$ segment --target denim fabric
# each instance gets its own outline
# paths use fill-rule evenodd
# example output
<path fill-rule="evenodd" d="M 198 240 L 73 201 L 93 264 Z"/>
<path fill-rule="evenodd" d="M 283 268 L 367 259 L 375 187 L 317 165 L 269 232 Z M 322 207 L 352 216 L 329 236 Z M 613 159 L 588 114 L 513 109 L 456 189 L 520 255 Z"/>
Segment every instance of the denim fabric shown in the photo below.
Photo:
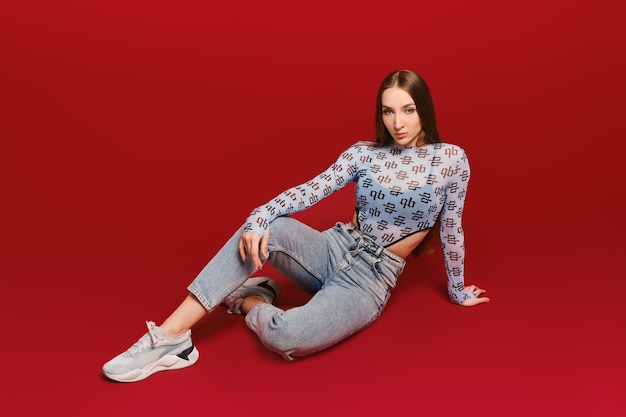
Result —
<path fill-rule="evenodd" d="M 266 261 L 296 285 L 313 296 L 306 304 L 286 311 L 270 304 L 259 304 L 246 315 L 246 322 L 249 328 L 255 332 L 265 346 L 288 360 L 305 356 L 331 346 L 368 326 L 380 315 L 405 265 L 405 260 L 388 251 L 358 231 L 352 223 L 337 223 L 333 228 L 320 232 L 290 217 L 279 217 L 270 223 L 269 257 Z M 255 271 L 250 261 L 242 262 L 239 256 L 238 248 L 240 229 L 216 255 L 190 285 L 189 289 L 209 311 L 218 306 L 227 295 L 241 285 Z"/>

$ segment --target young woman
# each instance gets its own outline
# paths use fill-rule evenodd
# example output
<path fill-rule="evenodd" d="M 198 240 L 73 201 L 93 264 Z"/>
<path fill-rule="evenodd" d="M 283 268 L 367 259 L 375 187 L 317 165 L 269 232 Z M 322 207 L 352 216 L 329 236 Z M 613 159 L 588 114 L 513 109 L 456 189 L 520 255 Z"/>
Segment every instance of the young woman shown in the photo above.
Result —
<path fill-rule="evenodd" d="M 191 339 L 191 327 L 208 312 L 224 303 L 230 314 L 244 314 L 246 323 L 266 347 L 288 360 L 300 358 L 331 346 L 363 329 L 377 319 L 384 308 L 409 255 L 431 252 L 439 240 L 443 252 L 451 301 L 464 306 L 472 306 L 490 301 L 483 294 L 486 290 L 464 284 L 464 237 L 461 221 L 470 173 L 468 159 L 463 149 L 458 146 L 441 142 L 436 126 L 432 99 L 425 81 L 415 72 L 404 70 L 390 73 L 383 81 L 379 89 L 376 106 L 376 142 L 358 142 L 346 149 L 330 167 L 306 183 L 290 188 L 263 205 L 253 210 L 242 228 L 234 234 L 188 287 L 190 294 L 160 326 L 148 321 L 148 332 L 127 350 L 104 365 L 103 372 L 110 379 L 125 382 L 139 381 L 159 371 L 178 369 L 193 365 L 200 356 Z M 315 230 L 288 216 L 308 208 L 350 182 L 355 182 L 356 205 L 353 219 L 322 232 Z M 251 276 L 263 266 L 267 261 L 282 274 L 312 296 L 305 305 L 283 311 L 272 303 L 281 290 L 272 278 Z"/>

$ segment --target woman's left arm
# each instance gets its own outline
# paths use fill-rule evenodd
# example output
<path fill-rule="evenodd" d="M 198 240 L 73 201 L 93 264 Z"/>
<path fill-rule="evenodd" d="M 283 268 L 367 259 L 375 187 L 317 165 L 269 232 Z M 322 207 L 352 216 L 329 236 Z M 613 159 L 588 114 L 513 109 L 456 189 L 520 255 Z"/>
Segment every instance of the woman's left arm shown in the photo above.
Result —
<path fill-rule="evenodd" d="M 440 214 L 441 218 L 440 236 L 448 280 L 448 291 L 451 302 L 465 306 L 472 306 L 488 302 L 489 298 L 481 296 L 487 291 L 474 285 L 465 286 L 465 239 L 462 224 L 462 217 L 470 175 L 470 168 L 468 159 L 463 149 L 452 145 L 445 152 L 451 163 L 447 168 L 447 172 L 442 172 L 442 176 L 451 176 L 445 188 L 445 200 Z"/>

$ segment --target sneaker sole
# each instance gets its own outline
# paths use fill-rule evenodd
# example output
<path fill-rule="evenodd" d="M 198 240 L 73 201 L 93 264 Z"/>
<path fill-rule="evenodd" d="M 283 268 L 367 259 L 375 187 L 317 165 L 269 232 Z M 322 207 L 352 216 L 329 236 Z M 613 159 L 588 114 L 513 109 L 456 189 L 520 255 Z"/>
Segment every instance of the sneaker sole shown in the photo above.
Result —
<path fill-rule="evenodd" d="M 103 372 L 108 379 L 120 382 L 135 382 L 145 379 L 155 373 L 162 371 L 182 369 L 191 366 L 196 363 L 199 357 L 199 350 L 194 346 L 192 346 L 192 351 L 188 354 L 186 359 L 176 355 L 165 355 L 157 361 L 150 364 L 141 369 L 134 370 L 124 374 L 118 375 L 110 374 L 104 371 Z"/>

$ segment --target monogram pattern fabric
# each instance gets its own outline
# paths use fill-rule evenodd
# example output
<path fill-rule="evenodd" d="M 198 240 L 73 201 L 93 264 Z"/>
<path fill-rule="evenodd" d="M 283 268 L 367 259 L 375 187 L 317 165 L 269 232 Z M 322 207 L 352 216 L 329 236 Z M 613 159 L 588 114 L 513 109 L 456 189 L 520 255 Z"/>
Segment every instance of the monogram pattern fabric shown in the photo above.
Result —
<path fill-rule="evenodd" d="M 413 234 L 433 227 L 438 216 L 441 220 L 440 235 L 448 280 L 448 291 L 452 302 L 458 303 L 475 296 L 464 290 L 464 236 L 461 221 L 470 174 L 469 161 L 463 149 L 456 145 L 441 143 L 412 147 L 391 145 L 383 147 L 373 146 L 373 142 L 357 142 L 344 151 L 330 167 L 309 181 L 286 190 L 267 203 L 253 210 L 245 223 L 244 230 L 264 235 L 271 221 L 277 217 L 292 214 L 308 208 L 350 183 L 355 181 L 356 215 L 359 229 L 382 246 L 389 246 Z"/>

